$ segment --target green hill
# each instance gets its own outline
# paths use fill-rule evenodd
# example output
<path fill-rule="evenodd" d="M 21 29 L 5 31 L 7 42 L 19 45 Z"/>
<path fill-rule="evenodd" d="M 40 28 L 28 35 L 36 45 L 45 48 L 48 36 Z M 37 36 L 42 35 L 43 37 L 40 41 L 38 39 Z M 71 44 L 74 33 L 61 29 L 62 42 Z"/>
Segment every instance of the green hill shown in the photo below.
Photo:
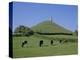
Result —
<path fill-rule="evenodd" d="M 72 32 L 68 30 L 63 27 L 62 27 L 55 23 L 50 21 L 46 21 L 42 22 L 38 24 L 37 25 L 32 27 L 32 30 L 36 32 L 40 32 L 49 33 L 72 33 Z"/>

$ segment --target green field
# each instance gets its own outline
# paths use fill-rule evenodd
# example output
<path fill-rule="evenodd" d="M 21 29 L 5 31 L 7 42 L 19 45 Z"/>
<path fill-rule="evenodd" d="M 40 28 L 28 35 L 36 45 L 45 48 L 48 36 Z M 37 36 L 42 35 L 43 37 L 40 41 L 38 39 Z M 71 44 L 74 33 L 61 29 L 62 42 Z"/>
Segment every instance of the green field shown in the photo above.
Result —
<path fill-rule="evenodd" d="M 60 36 L 58 39 L 54 39 L 54 37 L 58 36 L 57 37 L 59 36 L 57 35 L 53 37 L 54 36 L 46 36 L 48 37 L 44 36 L 34 35 L 33 36 L 27 37 L 13 37 L 13 56 L 14 58 L 21 57 L 29 57 L 42 56 L 48 56 L 61 55 L 68 55 L 77 54 L 78 52 L 78 47 L 77 40 L 76 42 L 72 41 L 74 42 L 71 41 L 70 43 L 70 41 L 66 43 L 59 43 L 58 40 L 59 39 L 62 37 Z M 22 42 L 26 40 L 27 42 L 28 40 L 28 42 L 23 49 L 21 46 Z M 42 47 L 39 47 L 39 41 L 42 40 L 44 41 L 44 43 Z M 54 44 L 52 45 L 50 44 L 50 40 L 53 39 L 54 40 Z M 72 38 L 70 36 L 61 36 L 63 37 L 68 38 Z M 72 36 L 74 40 L 75 39 L 77 38 L 76 37 Z"/>
<path fill-rule="evenodd" d="M 55 23 L 53 23 L 50 21 L 43 21 L 45 22 L 41 22 L 41 23 L 36 25 L 32 27 L 31 26 L 31 30 L 35 33 L 29 36 L 23 36 L 25 35 L 19 36 L 13 36 L 13 56 L 14 58 L 21 57 L 29 57 L 44 56 L 49 56 L 64 55 L 68 55 L 77 54 L 78 52 L 78 40 L 77 35 L 73 34 L 74 32 L 68 30 L 63 27 L 62 27 Z M 46 34 L 42 35 L 38 34 L 37 32 L 44 33 L 70 33 L 73 35 L 66 35 L 60 34 L 62 35 L 55 34 L 57 35 L 46 35 L 48 34 L 44 35 Z M 28 33 L 29 28 L 28 27 L 24 28 L 24 26 L 20 27 L 19 27 L 16 29 L 17 33 L 21 33 L 18 31 L 22 31 L 24 33 L 24 31 L 28 31 L 26 32 L 25 33 Z M 22 47 L 22 43 L 25 41 L 27 41 L 27 44 L 24 45 L 24 47 Z M 42 39 L 43 43 L 41 47 L 40 46 L 40 42 Z M 60 43 L 60 40 L 62 40 L 62 43 Z M 53 44 L 51 44 L 51 41 L 53 41 Z"/>

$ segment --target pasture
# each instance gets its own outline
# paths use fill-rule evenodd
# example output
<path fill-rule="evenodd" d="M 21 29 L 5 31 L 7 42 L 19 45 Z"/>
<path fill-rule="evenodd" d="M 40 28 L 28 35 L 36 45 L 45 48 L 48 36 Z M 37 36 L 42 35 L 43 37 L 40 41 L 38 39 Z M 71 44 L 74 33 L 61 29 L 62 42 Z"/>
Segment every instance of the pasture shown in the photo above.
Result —
<path fill-rule="evenodd" d="M 56 55 L 54 56 L 59 55 L 68 55 L 77 54 L 78 53 L 78 49 L 76 48 L 78 48 L 77 37 L 73 36 L 62 36 L 61 34 L 60 38 L 58 35 L 52 36 L 44 36 L 36 35 L 35 33 L 35 35 L 28 37 L 13 37 L 13 56 L 14 58 L 23 57 L 29 57 L 44 56 L 52 56 Z M 59 44 L 59 40 L 62 40 L 60 39 L 65 40 L 65 39 L 69 41 L 68 42 L 60 43 Z M 40 40 L 43 40 L 43 44 L 42 47 L 39 46 Z M 27 44 L 24 45 L 24 47 L 21 46 L 23 41 L 27 41 Z M 53 45 L 51 45 L 51 40 L 53 40 Z"/>

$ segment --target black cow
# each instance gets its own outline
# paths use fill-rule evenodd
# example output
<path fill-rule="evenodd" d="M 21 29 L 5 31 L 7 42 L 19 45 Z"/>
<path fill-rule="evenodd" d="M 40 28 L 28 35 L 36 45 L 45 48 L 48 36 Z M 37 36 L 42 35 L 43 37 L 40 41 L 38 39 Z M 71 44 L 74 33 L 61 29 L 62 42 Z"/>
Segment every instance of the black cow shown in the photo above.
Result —
<path fill-rule="evenodd" d="M 23 48 L 26 43 L 27 45 L 27 41 L 23 41 L 22 44 L 22 46 Z"/>
<path fill-rule="evenodd" d="M 43 40 L 41 40 L 39 44 L 40 48 L 43 44 Z"/>
<path fill-rule="evenodd" d="M 51 45 L 53 45 L 53 40 L 51 40 Z"/>
<path fill-rule="evenodd" d="M 62 43 L 62 40 L 59 40 L 60 43 Z"/>

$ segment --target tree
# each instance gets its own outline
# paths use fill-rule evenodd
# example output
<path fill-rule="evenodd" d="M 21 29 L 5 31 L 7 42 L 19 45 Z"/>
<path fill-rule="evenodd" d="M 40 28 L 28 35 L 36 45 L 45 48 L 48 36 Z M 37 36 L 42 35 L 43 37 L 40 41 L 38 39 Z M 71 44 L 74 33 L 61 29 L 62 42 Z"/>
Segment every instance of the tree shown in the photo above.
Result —
<path fill-rule="evenodd" d="M 33 31 L 29 28 L 25 26 L 21 25 L 17 27 L 16 28 L 14 32 L 14 35 L 19 36 L 28 36 L 33 35 Z"/>

